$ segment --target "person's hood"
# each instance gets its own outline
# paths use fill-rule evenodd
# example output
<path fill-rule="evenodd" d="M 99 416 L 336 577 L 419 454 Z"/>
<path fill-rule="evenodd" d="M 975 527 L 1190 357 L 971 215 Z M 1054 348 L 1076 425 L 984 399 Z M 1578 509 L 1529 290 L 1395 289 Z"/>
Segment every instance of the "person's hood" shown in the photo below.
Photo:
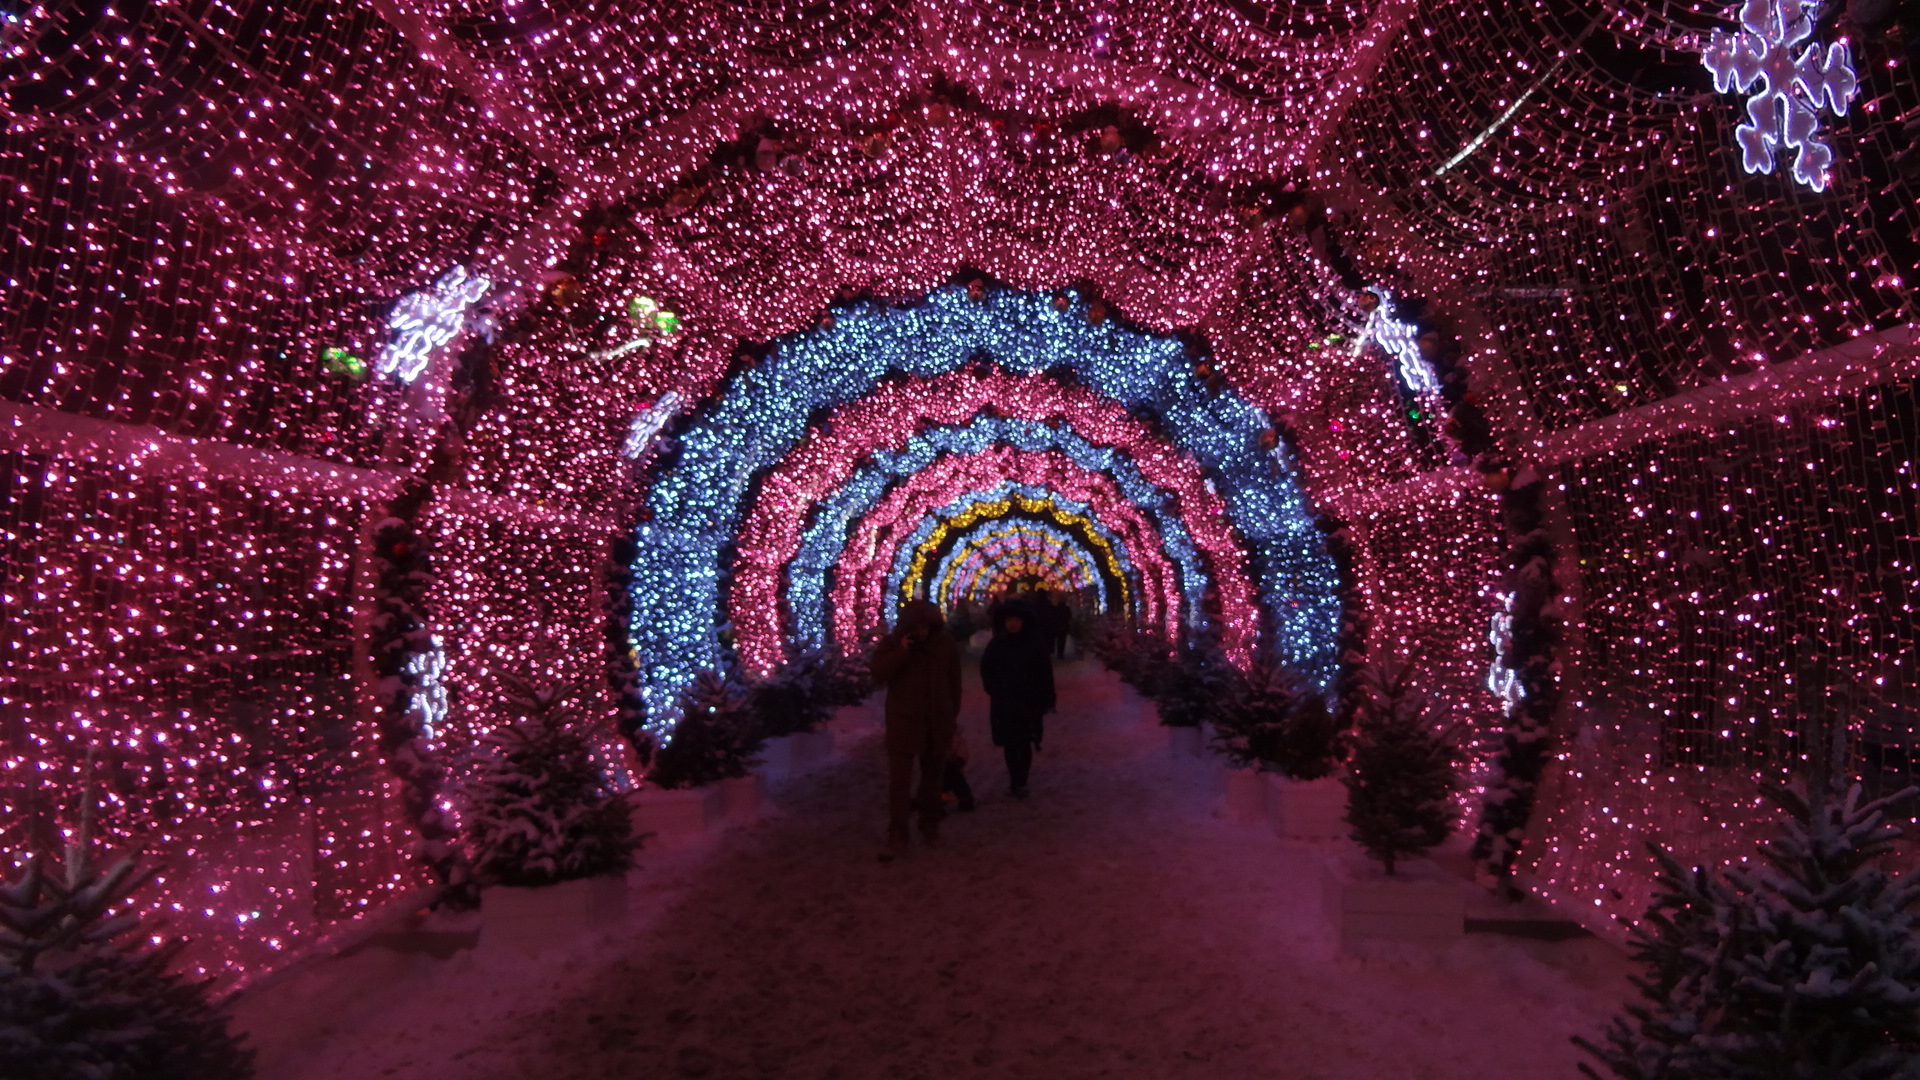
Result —
<path fill-rule="evenodd" d="M 900 632 L 908 632 L 918 628 L 924 628 L 930 631 L 941 630 L 945 625 L 945 620 L 938 606 L 925 599 L 910 600 L 902 609 L 897 625 Z"/>

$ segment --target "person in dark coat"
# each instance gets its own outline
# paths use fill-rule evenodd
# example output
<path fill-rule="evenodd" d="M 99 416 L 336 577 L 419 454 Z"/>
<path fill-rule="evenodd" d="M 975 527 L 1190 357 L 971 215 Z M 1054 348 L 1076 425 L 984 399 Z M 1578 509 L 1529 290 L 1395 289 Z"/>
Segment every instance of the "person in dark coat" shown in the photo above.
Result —
<path fill-rule="evenodd" d="M 995 609 L 994 634 L 981 659 L 982 684 L 990 699 L 990 725 L 993 743 L 1003 749 L 1010 780 L 1010 795 L 1025 798 L 1033 754 L 1043 742 L 1043 716 L 1054 709 L 1056 702 L 1049 638 L 1034 611 L 1022 602 L 1012 602 Z"/>
<path fill-rule="evenodd" d="M 925 599 L 907 603 L 894 629 L 879 642 L 869 667 L 875 684 L 885 686 L 885 742 L 889 764 L 888 839 L 881 859 L 889 860 L 906 851 L 910 811 L 918 804 L 920 832 L 927 845 L 938 843 L 943 775 L 955 731 L 962 691 L 960 656 L 938 607 Z M 911 793 L 916 764 L 919 775 L 917 798 Z"/>
<path fill-rule="evenodd" d="M 1051 596 L 1043 589 L 1039 594 L 1040 599 L 1047 604 L 1044 621 L 1044 628 L 1050 637 L 1053 650 L 1056 658 L 1064 660 L 1066 644 L 1072 628 L 1073 616 L 1071 608 L 1065 603 L 1063 598 Z"/>

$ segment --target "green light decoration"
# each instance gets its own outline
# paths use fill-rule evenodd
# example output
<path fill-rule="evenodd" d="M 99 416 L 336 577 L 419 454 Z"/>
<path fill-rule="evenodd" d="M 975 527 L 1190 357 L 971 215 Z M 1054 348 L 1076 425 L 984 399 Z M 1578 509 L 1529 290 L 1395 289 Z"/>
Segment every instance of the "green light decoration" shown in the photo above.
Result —
<path fill-rule="evenodd" d="M 369 370 L 366 362 L 345 348 L 336 346 L 324 348 L 319 355 L 324 369 L 329 374 L 346 376 L 356 382 L 365 380 Z"/>
<path fill-rule="evenodd" d="M 680 318 L 675 312 L 663 308 L 651 297 L 640 295 L 629 299 L 627 306 L 628 316 L 633 325 L 644 334 L 653 331 L 663 338 L 672 336 L 680 328 Z"/>

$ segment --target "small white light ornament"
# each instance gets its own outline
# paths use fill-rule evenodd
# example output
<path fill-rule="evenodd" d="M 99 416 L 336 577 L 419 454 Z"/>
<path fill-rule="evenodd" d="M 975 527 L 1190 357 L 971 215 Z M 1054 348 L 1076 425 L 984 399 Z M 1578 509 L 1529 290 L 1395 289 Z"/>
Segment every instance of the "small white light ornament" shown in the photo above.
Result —
<path fill-rule="evenodd" d="M 1355 344 L 1354 356 L 1361 355 L 1369 343 L 1376 344 L 1394 360 L 1401 379 L 1408 391 L 1416 396 L 1437 393 L 1441 387 L 1431 365 L 1421 354 L 1418 344 L 1419 328 L 1394 316 L 1394 302 L 1391 293 L 1383 288 L 1374 287 L 1369 289 L 1379 300 Z"/>
<path fill-rule="evenodd" d="M 1502 700 L 1505 714 L 1511 716 L 1524 696 L 1517 672 L 1508 662 L 1511 655 L 1514 593 L 1501 593 L 1496 595 L 1501 605 L 1491 618 L 1488 637 L 1494 655 L 1488 670 L 1487 689 Z"/>
<path fill-rule="evenodd" d="M 481 298 L 491 286 L 489 278 L 469 274 L 465 267 L 456 265 L 444 273 L 430 289 L 409 294 L 398 302 L 388 317 L 388 325 L 395 335 L 376 359 L 375 371 L 411 383 L 427 370 L 436 354 L 459 336 L 466 327 L 466 310 Z"/>
<path fill-rule="evenodd" d="M 621 457 L 628 461 L 637 461 L 649 450 L 659 432 L 678 410 L 682 402 L 681 396 L 675 391 L 666 391 L 651 406 L 634 416 L 620 452 Z"/>
<path fill-rule="evenodd" d="M 1713 75 L 1716 91 L 1746 93 L 1759 84 L 1747 102 L 1748 123 L 1740 125 L 1735 132 L 1747 173 L 1772 173 L 1778 147 L 1798 149 L 1792 169 L 1794 179 L 1819 193 L 1827 189 L 1832 150 L 1816 137 L 1821 107 L 1828 107 L 1836 115 L 1845 115 L 1859 87 L 1847 42 L 1836 42 L 1823 51 L 1818 42 L 1810 45 L 1795 59 L 1790 49 L 1812 36 L 1819 0 L 1746 0 L 1740 10 L 1740 32 L 1714 31 L 1704 51 L 1704 64 Z"/>

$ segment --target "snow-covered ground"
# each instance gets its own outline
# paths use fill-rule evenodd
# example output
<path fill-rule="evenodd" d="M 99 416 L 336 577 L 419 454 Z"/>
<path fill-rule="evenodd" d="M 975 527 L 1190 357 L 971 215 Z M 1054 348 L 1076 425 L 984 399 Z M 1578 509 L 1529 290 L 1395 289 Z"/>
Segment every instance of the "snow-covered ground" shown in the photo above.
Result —
<path fill-rule="evenodd" d="M 619 933 L 519 964 L 467 949 L 444 957 L 377 946 L 318 966 L 242 1000 L 238 1019 L 256 1042 L 264 1080 L 401 1077 L 410 1080 L 569 1080 L 607 1077 L 979 1078 L 1286 1078 L 1290 1080 L 1539 1080 L 1577 1076 L 1570 1034 L 1595 1034 L 1628 992 L 1625 959 L 1594 938 L 1552 943 L 1473 933 L 1445 950 L 1385 945 L 1343 957 L 1320 913 L 1319 852 L 1281 845 L 1266 829 L 1216 817 L 1216 773 L 1208 764 L 1169 759 L 1162 730 L 1112 719 L 1104 684 L 1079 664 L 1062 668 L 1062 706 L 1035 766 L 1030 801 L 1012 801 L 984 730 L 983 702 L 971 674 L 964 722 L 977 755 L 968 772 L 982 801 L 977 812 L 948 818 L 945 846 L 879 864 L 884 774 L 878 739 L 843 740 L 844 759 L 776 790 L 775 816 L 697 845 L 645 852 L 632 878 L 632 919 Z"/>

